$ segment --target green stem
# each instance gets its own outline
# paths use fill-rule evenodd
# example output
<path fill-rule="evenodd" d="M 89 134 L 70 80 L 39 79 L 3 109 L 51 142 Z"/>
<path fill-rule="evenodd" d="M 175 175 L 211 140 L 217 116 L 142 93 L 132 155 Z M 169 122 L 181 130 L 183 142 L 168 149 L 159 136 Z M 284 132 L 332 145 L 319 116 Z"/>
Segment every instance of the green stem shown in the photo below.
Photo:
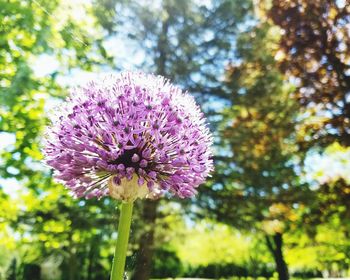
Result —
<path fill-rule="evenodd" d="M 129 236 L 132 217 L 133 202 L 129 202 L 127 203 L 122 203 L 121 210 L 120 218 L 118 228 L 118 234 L 116 246 L 114 256 L 112 267 L 110 280 L 124 280 L 124 272 L 126 256 Z"/>

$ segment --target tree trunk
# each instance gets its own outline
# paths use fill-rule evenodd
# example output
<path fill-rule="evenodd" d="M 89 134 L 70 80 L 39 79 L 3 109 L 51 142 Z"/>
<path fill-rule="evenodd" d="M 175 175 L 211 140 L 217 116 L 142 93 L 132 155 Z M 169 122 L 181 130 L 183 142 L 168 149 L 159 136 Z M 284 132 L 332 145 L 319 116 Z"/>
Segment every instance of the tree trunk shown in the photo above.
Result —
<path fill-rule="evenodd" d="M 93 271 L 95 256 L 96 245 L 98 241 L 97 238 L 92 238 L 90 246 L 90 248 L 88 256 L 88 263 L 87 276 L 87 280 L 92 280 L 93 278 Z"/>
<path fill-rule="evenodd" d="M 76 257 L 77 252 L 74 245 L 73 238 L 73 232 L 71 231 L 70 230 L 68 238 L 69 242 L 68 253 L 68 258 L 66 262 L 67 268 L 67 275 L 68 280 L 76 280 L 78 279 L 77 274 L 77 255 Z"/>
<path fill-rule="evenodd" d="M 151 275 L 152 267 L 152 260 L 154 245 L 155 222 L 156 222 L 158 200 L 153 201 L 146 199 L 143 203 L 142 219 L 145 225 L 145 229 L 141 236 L 139 246 L 139 251 L 137 256 L 135 269 L 133 277 L 134 280 L 149 280 Z M 158 38 L 157 46 L 155 56 L 154 58 L 156 66 L 156 73 L 163 76 L 166 76 L 167 47 L 168 41 L 168 32 L 169 24 L 167 16 L 162 22 L 162 28 Z M 166 6 L 163 9 L 169 12 Z"/>
<path fill-rule="evenodd" d="M 77 280 L 76 265 L 77 267 L 76 258 L 75 252 L 70 251 L 68 266 L 68 279 L 71 280 Z"/>
<path fill-rule="evenodd" d="M 276 234 L 272 236 L 272 241 L 269 236 L 266 236 L 266 241 L 267 245 L 273 256 L 275 262 L 276 268 L 276 272 L 277 270 L 279 280 L 288 280 L 289 278 L 288 268 L 286 262 L 285 262 L 282 249 L 283 245 L 283 241 L 282 234 L 280 233 L 274 233 Z"/>
<path fill-rule="evenodd" d="M 143 203 L 142 220 L 145 225 L 144 230 L 141 236 L 140 241 L 140 245 L 138 255 L 137 255 L 135 271 L 133 277 L 134 280 L 149 280 L 151 275 L 152 267 L 152 261 L 154 242 L 155 225 L 157 213 L 157 209 L 158 201 L 146 200 Z"/>

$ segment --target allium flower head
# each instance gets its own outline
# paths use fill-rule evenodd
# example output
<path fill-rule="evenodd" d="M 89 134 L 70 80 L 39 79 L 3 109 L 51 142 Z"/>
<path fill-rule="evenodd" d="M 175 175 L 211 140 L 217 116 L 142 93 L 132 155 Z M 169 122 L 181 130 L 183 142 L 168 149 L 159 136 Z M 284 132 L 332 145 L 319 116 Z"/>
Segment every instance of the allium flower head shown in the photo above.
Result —
<path fill-rule="evenodd" d="M 212 143 L 212 138 L 206 124 L 202 113 L 192 97 L 162 77 L 140 73 L 132 73 L 126 72 L 90 82 L 84 86 L 73 89 L 68 100 L 58 109 L 57 116 L 48 129 L 45 147 L 46 163 L 55 170 L 54 175 L 60 180 L 78 197 L 100 197 L 108 195 L 126 201 L 131 201 L 139 197 L 157 197 L 167 191 L 182 198 L 191 197 L 196 193 L 196 188 L 203 182 L 213 167 L 210 147 Z"/>

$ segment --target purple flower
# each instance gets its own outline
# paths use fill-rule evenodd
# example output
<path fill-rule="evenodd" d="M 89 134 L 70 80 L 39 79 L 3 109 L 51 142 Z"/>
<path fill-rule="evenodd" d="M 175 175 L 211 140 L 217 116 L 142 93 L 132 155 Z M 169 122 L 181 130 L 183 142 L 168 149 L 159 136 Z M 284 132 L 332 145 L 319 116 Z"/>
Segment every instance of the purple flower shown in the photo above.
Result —
<path fill-rule="evenodd" d="M 89 198 L 109 195 L 115 198 L 129 201 L 141 197 L 157 197 L 168 191 L 182 198 L 194 196 L 198 187 L 213 169 L 211 148 L 212 138 L 202 113 L 192 97 L 162 77 L 140 73 L 125 72 L 115 76 L 109 76 L 101 80 L 95 80 L 82 87 L 74 88 L 66 102 L 59 108 L 57 117 L 48 128 L 45 147 L 46 163 L 53 168 L 55 177 L 63 182 L 76 196 Z"/>

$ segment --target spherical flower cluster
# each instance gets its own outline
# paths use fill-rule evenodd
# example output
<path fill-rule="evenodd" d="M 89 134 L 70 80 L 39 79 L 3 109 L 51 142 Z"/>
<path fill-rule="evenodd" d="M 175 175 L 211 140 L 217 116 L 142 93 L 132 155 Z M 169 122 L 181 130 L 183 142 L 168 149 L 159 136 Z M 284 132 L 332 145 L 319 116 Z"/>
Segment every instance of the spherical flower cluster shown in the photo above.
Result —
<path fill-rule="evenodd" d="M 125 72 L 118 75 L 112 75 L 99 80 L 94 80 L 83 86 L 74 88 L 66 101 L 57 111 L 57 115 L 48 128 L 44 152 L 46 163 L 54 169 L 54 176 L 61 181 L 78 197 L 100 197 L 108 195 L 126 201 L 132 201 L 139 197 L 155 198 L 168 191 L 182 198 L 190 197 L 196 194 L 196 188 L 203 183 L 213 167 L 211 149 L 212 137 L 207 127 L 202 113 L 192 97 L 162 77 L 140 73 Z"/>

